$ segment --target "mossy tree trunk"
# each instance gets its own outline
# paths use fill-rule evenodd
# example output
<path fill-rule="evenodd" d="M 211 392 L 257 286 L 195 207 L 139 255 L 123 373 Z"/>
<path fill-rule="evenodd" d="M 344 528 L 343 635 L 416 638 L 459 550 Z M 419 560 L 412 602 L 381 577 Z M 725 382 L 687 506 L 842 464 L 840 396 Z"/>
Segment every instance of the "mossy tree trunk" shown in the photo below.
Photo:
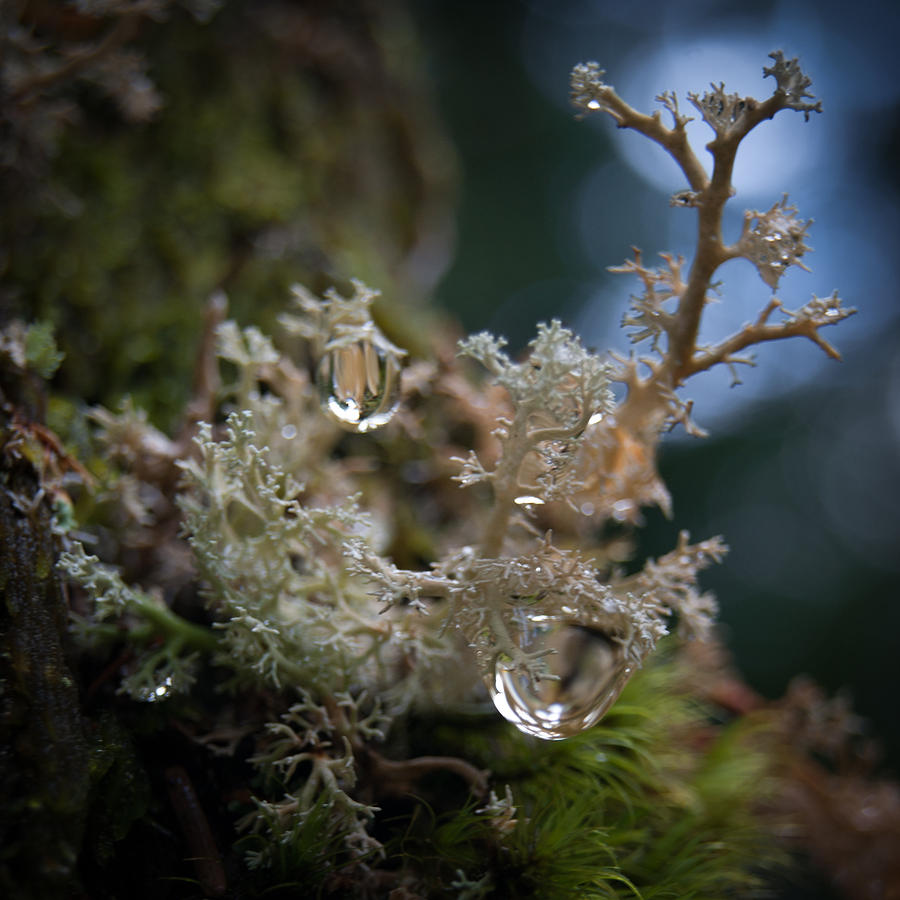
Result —
<path fill-rule="evenodd" d="M 2 431 L 0 454 L 0 714 L 0 892 L 6 898 L 39 898 L 60 896 L 71 883 L 80 850 L 89 780 L 89 753 L 76 683 L 65 657 L 67 611 L 55 565 L 56 551 L 49 504 L 36 468 L 22 451 L 22 435 L 30 426 L 22 409 L 7 401 L 0 415 Z M 16 391 L 3 390 L 0 398 Z"/>

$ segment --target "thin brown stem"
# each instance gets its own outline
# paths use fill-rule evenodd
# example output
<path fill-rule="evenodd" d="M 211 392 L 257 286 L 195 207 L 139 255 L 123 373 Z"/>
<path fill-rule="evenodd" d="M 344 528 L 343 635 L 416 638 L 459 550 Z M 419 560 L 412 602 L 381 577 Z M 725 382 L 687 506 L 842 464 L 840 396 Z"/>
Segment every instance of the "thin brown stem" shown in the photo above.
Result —
<path fill-rule="evenodd" d="M 699 192 L 705 189 L 709 180 L 706 172 L 689 144 L 684 126 L 687 120 L 681 117 L 677 119 L 674 128 L 668 128 L 662 122 L 659 110 L 650 115 L 637 111 L 618 96 L 612 88 L 608 88 L 603 94 L 603 106 L 605 111 L 613 117 L 619 127 L 632 129 L 644 135 L 657 143 L 672 156 L 683 172 L 693 190 Z"/>
<path fill-rule="evenodd" d="M 668 388 L 676 387 L 697 370 L 693 362 L 702 315 L 712 278 L 722 264 L 736 255 L 735 248 L 725 246 L 722 240 L 721 227 L 724 208 L 733 193 L 732 178 L 735 159 L 740 142 L 759 123 L 772 117 L 786 105 L 784 96 L 777 92 L 761 103 L 748 97 L 741 117 L 730 127 L 720 132 L 706 147 L 714 159 L 712 176 L 702 193 L 698 207 L 698 230 L 697 249 L 686 288 L 679 301 L 674 322 L 669 332 L 669 345 L 664 366 L 659 369 L 659 377 Z M 833 349 L 825 351 L 832 356 Z"/>
<path fill-rule="evenodd" d="M 691 358 L 685 369 L 685 378 L 702 371 L 707 370 L 717 363 L 728 362 L 738 353 L 750 346 L 761 343 L 795 337 L 805 337 L 817 344 L 831 359 L 840 360 L 841 356 L 835 347 L 820 336 L 818 329 L 824 325 L 806 317 L 774 324 L 759 321 L 744 326 L 739 332 L 712 348 Z"/>
<path fill-rule="evenodd" d="M 376 786 L 379 795 L 392 795 L 405 794 L 412 791 L 417 780 L 426 775 L 438 771 L 448 771 L 457 775 L 467 782 L 472 793 L 481 798 L 487 793 L 488 772 L 480 769 L 460 758 L 443 756 L 425 756 L 399 761 L 389 760 L 370 748 L 365 749 L 365 765 L 370 783 Z"/>
<path fill-rule="evenodd" d="M 34 99 L 36 95 L 69 78 L 125 43 L 133 37 L 143 9 L 122 16 L 98 43 L 79 52 L 71 55 L 69 59 L 52 70 L 33 77 L 20 84 L 11 96 L 11 102 L 18 105 L 24 105 Z"/>

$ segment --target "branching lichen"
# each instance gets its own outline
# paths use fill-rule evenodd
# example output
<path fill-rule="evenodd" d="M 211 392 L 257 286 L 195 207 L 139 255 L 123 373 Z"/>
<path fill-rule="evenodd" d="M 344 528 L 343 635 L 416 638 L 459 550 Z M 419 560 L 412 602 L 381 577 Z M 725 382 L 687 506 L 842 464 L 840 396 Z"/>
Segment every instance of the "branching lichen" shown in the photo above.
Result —
<path fill-rule="evenodd" d="M 250 867 L 278 871 L 284 854 L 316 839 L 327 858 L 316 878 L 368 872 L 387 851 L 371 833 L 384 801 L 407 795 L 436 774 L 462 781 L 476 799 L 459 826 L 490 846 L 493 861 L 514 858 L 558 878 L 552 858 L 565 827 L 578 833 L 580 860 L 595 869 L 561 883 L 587 897 L 636 890 L 640 872 L 667 872 L 660 847 L 632 848 L 627 861 L 599 838 L 606 812 L 583 802 L 569 814 L 542 811 L 533 794 L 543 775 L 487 795 L 486 773 L 468 759 L 430 754 L 401 759 L 406 725 L 439 709 L 468 709 L 482 681 L 500 713 L 527 734 L 588 744 L 594 727 L 669 632 L 703 640 L 712 634 L 717 602 L 699 587 L 699 573 L 727 552 L 719 537 L 692 543 L 684 532 L 671 552 L 622 573 L 597 539 L 598 524 L 638 524 L 643 506 L 657 505 L 671 515 L 671 498 L 656 468 L 657 445 L 664 429 L 679 423 L 694 434 L 691 403 L 679 393 L 690 376 L 716 366 L 748 362 L 745 351 L 762 342 L 802 335 L 837 357 L 819 331 L 851 314 L 836 294 L 787 311 L 773 295 L 754 322 L 709 348 L 698 344 L 699 326 L 721 264 L 746 258 L 773 292 L 788 266 L 802 266 L 809 224 L 784 197 L 765 212 L 747 211 L 741 234 L 729 245 L 721 231 L 738 144 L 758 123 L 784 110 L 820 111 L 796 62 L 776 53 L 766 73 L 777 81 L 773 95 L 761 101 L 726 92 L 722 83 L 688 98 L 712 130 L 710 175 L 693 152 L 675 94 L 658 96 L 672 123 L 634 110 L 617 95 L 596 63 L 580 64 L 571 73 L 572 100 L 582 116 L 599 111 L 661 145 L 679 164 L 688 185 L 672 202 L 697 214 L 697 242 L 691 260 L 663 253 L 661 268 L 647 267 L 640 251 L 615 271 L 636 275 L 643 286 L 622 321 L 633 343 L 647 342 L 648 356 L 597 357 L 557 320 L 542 325 L 520 360 L 510 357 L 503 339 L 483 332 L 460 342 L 457 355 L 478 362 L 490 378 L 482 384 L 457 360 L 420 364 L 409 412 L 396 416 L 403 353 L 370 318 L 376 293 L 357 280 L 349 297 L 330 289 L 321 300 L 298 286 L 293 311 L 280 319 L 287 337 L 308 340 L 314 362 L 308 367 L 259 330 L 224 321 L 224 299 L 211 306 L 208 330 L 224 372 L 216 375 L 210 349 L 201 354 L 197 414 L 189 415 L 177 439 L 156 432 L 136 410 L 92 413 L 120 484 L 150 487 L 176 504 L 193 563 L 186 582 L 203 601 L 212 627 L 191 624 L 73 543 L 60 561 L 68 576 L 93 599 L 93 613 L 79 624 L 84 635 L 111 642 L 126 639 L 141 651 L 120 689 L 140 700 L 161 700 L 191 687 L 190 670 L 199 660 L 229 671 L 228 688 L 266 697 L 267 721 L 257 723 L 248 760 L 258 774 L 256 796 L 240 822 Z M 642 756 L 641 727 L 633 724 L 595 734 L 616 760 L 606 768 L 573 752 L 565 783 L 587 792 L 600 778 L 609 808 L 628 807 L 631 793 L 652 797 L 664 809 L 652 826 L 677 841 L 677 818 L 689 804 Z M 410 485 L 381 464 L 404 454 L 411 436 L 438 435 L 425 452 L 431 474 L 415 529 L 429 537 L 421 566 L 399 559 L 398 512 Z M 498 871 L 464 858 L 468 839 L 457 835 L 458 867 L 439 875 L 459 897 L 499 895 Z M 164 518 L 141 506 L 138 487 L 120 497 L 142 529 L 160 528 Z M 460 448 L 443 418 L 447 410 L 482 439 Z M 700 862 L 674 891 L 688 897 L 702 881 Z M 690 791 L 705 802 L 703 777 L 695 771 Z M 624 384 L 625 396 L 616 402 L 609 383 Z M 376 426 L 388 436 L 367 444 Z M 691 820 L 710 826 L 695 808 Z"/>

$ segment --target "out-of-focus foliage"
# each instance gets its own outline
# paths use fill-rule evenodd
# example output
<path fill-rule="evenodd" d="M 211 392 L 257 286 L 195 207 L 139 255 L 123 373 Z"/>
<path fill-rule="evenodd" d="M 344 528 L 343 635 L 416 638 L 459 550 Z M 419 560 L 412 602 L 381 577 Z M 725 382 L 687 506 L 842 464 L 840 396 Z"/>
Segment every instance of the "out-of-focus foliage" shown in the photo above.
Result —
<path fill-rule="evenodd" d="M 0 317 L 42 318 L 51 324 L 69 361 L 60 386 L 85 400 L 111 403 L 126 389 L 155 417 L 168 421 L 185 400 L 205 300 L 217 288 L 233 293 L 238 314 L 270 327 L 289 285 L 299 278 L 316 290 L 357 275 L 381 286 L 395 309 L 422 299 L 444 267 L 450 231 L 447 204 L 453 181 L 453 157 L 445 146 L 419 76 L 411 28 L 399 3 L 381 4 L 375 14 L 356 4 L 247 2 L 229 2 L 206 22 L 177 7 L 165 9 L 160 22 L 146 15 L 101 14 L 104 4 L 78 8 L 62 3 L 5 3 L 4 122 L 0 181 L 4 210 L 0 228 Z M 135 59 L 142 61 L 140 78 L 151 80 L 158 103 L 143 115 L 127 117 L 104 85 L 134 78 Z M 32 90 L 14 51 L 26 61 L 47 56 L 44 69 L 94 50 L 98 61 Z M 117 55 L 96 50 L 114 37 Z M 123 17 L 133 20 L 127 35 L 118 35 Z M 42 68 L 30 80 L 48 79 Z"/>

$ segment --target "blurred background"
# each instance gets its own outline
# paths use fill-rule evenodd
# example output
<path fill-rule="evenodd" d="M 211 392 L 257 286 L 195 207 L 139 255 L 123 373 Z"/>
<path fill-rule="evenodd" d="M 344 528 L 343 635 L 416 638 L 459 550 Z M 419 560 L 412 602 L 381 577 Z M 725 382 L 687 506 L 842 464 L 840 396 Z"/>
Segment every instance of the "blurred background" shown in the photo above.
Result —
<path fill-rule="evenodd" d="M 837 364 L 809 342 L 791 341 L 756 347 L 757 368 L 742 369 L 737 387 L 725 367 L 690 381 L 683 394 L 695 400 L 695 420 L 711 434 L 701 441 L 676 430 L 663 443 L 662 473 L 674 497 L 673 521 L 651 510 L 640 539 L 642 554 L 664 553 L 684 527 L 697 539 L 722 533 L 733 549 L 723 565 L 708 573 L 705 583 L 719 595 L 726 639 L 750 685 L 772 698 L 798 673 L 808 673 L 831 691 L 844 690 L 884 742 L 894 771 L 900 758 L 900 590 L 900 313 L 894 268 L 898 249 L 898 139 L 900 135 L 900 9 L 893 3 L 781 2 L 609 2 L 605 0 L 496 0 L 490 3 L 431 2 L 414 4 L 445 123 L 459 155 L 462 173 L 456 251 L 436 295 L 471 330 L 486 328 L 505 335 L 515 350 L 529 341 L 536 321 L 559 316 L 595 348 L 630 349 L 619 323 L 637 281 L 607 272 L 639 246 L 649 262 L 662 250 L 690 254 L 696 224 L 692 212 L 668 207 L 669 195 L 684 187 L 673 161 L 656 146 L 600 117 L 576 122 L 568 102 L 568 72 L 578 61 L 597 60 L 621 95 L 640 110 L 652 111 L 657 93 L 674 89 L 687 109 L 686 94 L 722 80 L 730 91 L 764 98 L 773 84 L 761 74 L 773 49 L 799 58 L 825 111 L 809 119 L 787 112 L 760 126 L 741 146 L 725 239 L 737 237 L 744 209 L 766 210 L 787 192 L 803 218 L 811 218 L 809 273 L 793 268 L 781 282 L 779 295 L 789 309 L 836 290 L 859 313 L 826 335 L 845 357 Z M 721 303 L 709 309 L 701 340 L 716 341 L 756 316 L 770 294 L 750 264 L 737 260 L 722 267 Z M 690 127 L 699 156 L 711 133 L 696 121 Z"/>

